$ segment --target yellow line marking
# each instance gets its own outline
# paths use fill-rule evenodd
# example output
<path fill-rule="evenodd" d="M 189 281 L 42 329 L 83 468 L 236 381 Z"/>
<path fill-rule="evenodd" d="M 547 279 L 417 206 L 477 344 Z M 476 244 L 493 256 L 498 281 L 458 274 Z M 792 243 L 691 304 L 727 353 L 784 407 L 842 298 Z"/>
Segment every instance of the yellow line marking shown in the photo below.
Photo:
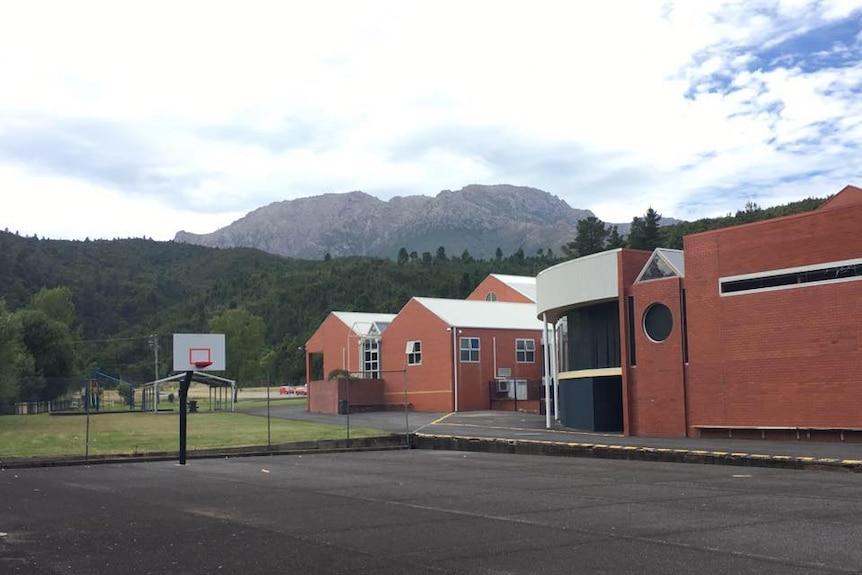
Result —
<path fill-rule="evenodd" d="M 455 412 L 451 412 L 435 420 L 428 424 L 428 425 L 432 425 L 437 424 L 441 422 L 447 418 L 455 414 Z"/>

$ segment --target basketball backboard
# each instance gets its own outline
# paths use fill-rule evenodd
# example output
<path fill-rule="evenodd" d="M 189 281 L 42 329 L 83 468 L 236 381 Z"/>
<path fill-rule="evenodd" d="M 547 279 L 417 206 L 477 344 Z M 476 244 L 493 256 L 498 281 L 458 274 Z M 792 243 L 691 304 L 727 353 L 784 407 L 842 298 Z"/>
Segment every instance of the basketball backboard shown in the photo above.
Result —
<path fill-rule="evenodd" d="M 225 353 L 225 334 L 173 334 L 173 371 L 222 371 L 226 370 Z"/>

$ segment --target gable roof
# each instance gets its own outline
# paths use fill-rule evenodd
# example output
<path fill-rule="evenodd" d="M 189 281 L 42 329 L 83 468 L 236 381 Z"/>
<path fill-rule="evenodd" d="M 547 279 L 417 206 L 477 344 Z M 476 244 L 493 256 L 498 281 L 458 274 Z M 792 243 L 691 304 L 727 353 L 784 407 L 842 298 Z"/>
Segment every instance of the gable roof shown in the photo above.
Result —
<path fill-rule="evenodd" d="M 528 276 L 520 276 L 500 274 L 492 274 L 490 275 L 514 290 L 520 293 L 532 301 L 536 302 L 536 278 Z"/>
<path fill-rule="evenodd" d="M 411 298 L 426 308 L 448 325 L 466 328 L 497 329 L 540 330 L 544 328 L 542 322 L 536 318 L 536 304 L 528 303 L 492 302 L 486 301 L 445 299 L 439 298 L 415 297 Z"/>
<path fill-rule="evenodd" d="M 347 312 L 333 311 L 332 313 L 358 336 L 363 337 L 373 334 L 378 336 L 396 316 L 394 314 L 359 312 Z"/>

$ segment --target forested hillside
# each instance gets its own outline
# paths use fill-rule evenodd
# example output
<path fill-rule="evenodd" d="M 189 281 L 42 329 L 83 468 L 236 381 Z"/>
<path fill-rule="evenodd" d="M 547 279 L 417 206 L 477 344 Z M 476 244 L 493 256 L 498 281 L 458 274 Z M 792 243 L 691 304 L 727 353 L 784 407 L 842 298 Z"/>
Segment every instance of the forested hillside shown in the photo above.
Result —
<path fill-rule="evenodd" d="M 149 341 L 152 334 L 158 334 L 162 354 L 159 362 L 160 376 L 170 372 L 171 334 L 181 332 L 206 332 L 211 321 L 228 310 L 241 309 L 264 320 L 266 349 L 261 355 L 271 359 L 257 377 L 278 380 L 297 380 L 304 374 L 300 347 L 331 310 L 396 312 L 413 296 L 464 297 L 490 272 L 532 275 L 556 261 L 543 256 L 525 257 L 522 252 L 488 261 L 474 261 L 468 254 L 453 259 L 441 252 L 396 261 L 382 258 L 356 257 L 313 261 L 288 259 L 249 249 L 220 249 L 141 239 L 102 241 L 64 241 L 27 238 L 0 231 L 0 295 L 10 313 L 24 308 L 42 288 L 68 287 L 76 315 L 74 331 L 81 374 L 96 369 L 138 382 L 153 379 L 154 355 Z"/>

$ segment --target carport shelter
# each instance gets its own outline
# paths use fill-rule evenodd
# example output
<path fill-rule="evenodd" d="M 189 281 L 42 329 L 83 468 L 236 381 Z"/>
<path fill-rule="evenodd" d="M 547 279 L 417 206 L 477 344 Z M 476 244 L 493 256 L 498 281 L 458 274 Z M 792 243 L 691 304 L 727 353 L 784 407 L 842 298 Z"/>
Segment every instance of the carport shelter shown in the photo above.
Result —
<path fill-rule="evenodd" d="M 202 383 L 208 386 L 209 392 L 209 411 L 234 411 L 234 404 L 233 399 L 236 393 L 236 381 L 211 374 L 206 372 L 193 371 L 192 382 Z M 185 372 L 180 372 L 165 378 L 141 384 L 142 397 L 141 404 L 141 411 L 157 411 L 158 403 L 155 399 L 159 396 L 159 385 L 171 382 L 178 382 L 185 377 Z"/>

